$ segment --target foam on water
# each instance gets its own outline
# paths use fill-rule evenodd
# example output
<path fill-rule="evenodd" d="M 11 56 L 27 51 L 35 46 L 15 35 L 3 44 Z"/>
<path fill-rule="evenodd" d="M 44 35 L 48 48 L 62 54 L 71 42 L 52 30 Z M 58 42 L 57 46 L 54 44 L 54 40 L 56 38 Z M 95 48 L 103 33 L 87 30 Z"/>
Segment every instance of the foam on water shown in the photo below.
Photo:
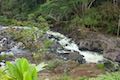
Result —
<path fill-rule="evenodd" d="M 79 52 L 80 54 L 84 56 L 84 60 L 85 59 L 87 63 L 98 63 L 99 61 L 103 61 L 104 59 L 103 55 L 100 55 L 99 53 L 88 51 L 80 51 L 78 45 L 74 43 L 76 42 L 72 41 L 70 41 L 72 40 L 68 38 L 61 34 L 57 32 L 48 31 L 47 34 L 51 35 L 55 37 L 59 38 L 59 41 L 58 41 L 60 45 L 62 45 L 64 49 L 74 52 L 75 51 Z M 65 52 L 63 51 L 61 51 L 61 52 Z M 59 51 L 59 52 L 60 52 L 60 51 Z"/>
<path fill-rule="evenodd" d="M 79 52 L 80 54 L 84 56 L 84 60 L 85 59 L 87 63 L 98 63 L 99 61 L 103 61 L 104 59 L 103 55 L 101 55 L 95 52 L 87 51 L 80 51 L 78 46 L 75 42 L 63 35 L 57 32 L 49 31 L 47 31 L 47 34 L 50 35 L 54 36 L 53 40 L 55 40 L 62 46 L 63 46 L 64 49 L 67 50 L 74 52 L 75 51 Z M 18 53 L 22 51 L 23 50 L 19 50 L 17 46 L 14 47 L 10 50 L 13 52 L 18 52 Z M 20 28 L 27 29 L 33 29 L 29 27 L 28 27 L 15 26 L 11 28 L 19 28 L 22 29 Z M 7 27 L 1 26 L 0 29 L 1 30 L 9 28 L 10 27 Z M 62 51 L 59 50 L 58 52 L 61 53 L 66 51 L 60 50 Z M 38 30 L 38 28 L 34 28 L 37 30 Z"/>

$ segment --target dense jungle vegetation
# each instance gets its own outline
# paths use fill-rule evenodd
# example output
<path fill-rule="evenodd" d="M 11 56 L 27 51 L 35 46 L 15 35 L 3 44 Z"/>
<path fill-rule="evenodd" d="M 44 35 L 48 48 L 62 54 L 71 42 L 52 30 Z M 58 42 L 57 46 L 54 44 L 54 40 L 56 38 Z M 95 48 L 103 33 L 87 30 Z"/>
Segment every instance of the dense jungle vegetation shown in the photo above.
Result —
<path fill-rule="evenodd" d="M 49 26 L 59 27 L 64 26 L 65 30 L 69 31 L 75 28 L 86 27 L 92 29 L 90 30 L 99 31 L 116 35 L 116 34 L 119 35 L 119 24 L 120 6 L 120 1 L 118 0 L 73 0 L 75 1 L 71 0 L 0 0 L 0 23 L 11 24 L 16 24 L 23 25 L 19 23 L 16 22 L 19 21 L 26 22 L 25 24 L 29 23 L 30 22 L 36 23 L 45 22 L 49 24 Z M 45 26 L 47 25 L 43 25 L 41 26 Z"/>
<path fill-rule="evenodd" d="M 44 30 L 42 31 L 46 31 L 51 28 L 62 28 L 63 32 L 71 32 L 74 30 L 78 30 L 82 28 L 86 28 L 94 32 L 96 32 L 110 35 L 115 36 L 120 36 L 120 1 L 118 0 L 0 0 L 0 25 L 8 26 L 12 25 L 17 26 L 22 26 L 39 27 L 37 28 Z M 3 69 L 0 69 L 0 76 L 1 80 L 38 80 L 37 74 L 38 72 L 36 66 L 37 65 L 32 65 L 25 59 L 19 59 L 17 60 L 16 60 L 14 65 L 8 62 L 6 67 L 8 68 L 7 73 L 6 71 L 5 73 Z M 84 77 L 77 79 L 73 79 L 76 80 L 120 80 L 119 72 L 115 72 L 111 73 L 108 73 L 104 75 L 99 76 L 95 78 L 88 78 Z M 17 37 L 16 40 L 18 39 L 22 41 L 27 45 L 25 46 L 32 48 L 36 48 L 37 42 L 35 46 L 31 44 L 29 46 L 26 40 L 26 36 L 31 37 L 32 40 L 36 36 L 31 33 L 35 30 L 27 32 L 28 31 L 26 31 L 22 33 L 17 33 L 17 34 L 12 31 L 8 34 L 14 34 L 14 37 Z M 48 65 L 48 69 L 51 69 L 57 65 L 62 64 L 64 64 L 56 60 L 53 62 L 49 62 Z M 56 80 L 72 80 L 70 76 L 64 75 L 58 79 Z M 50 44 L 48 40 L 48 43 L 41 43 L 46 45 L 47 46 Z M 103 68 L 103 66 L 99 64 L 99 67 Z M 40 57 L 41 55 L 39 56 L 34 56 L 36 57 Z M 8 76 L 12 74 L 12 77 Z M 38 45 L 37 47 L 40 48 Z"/>

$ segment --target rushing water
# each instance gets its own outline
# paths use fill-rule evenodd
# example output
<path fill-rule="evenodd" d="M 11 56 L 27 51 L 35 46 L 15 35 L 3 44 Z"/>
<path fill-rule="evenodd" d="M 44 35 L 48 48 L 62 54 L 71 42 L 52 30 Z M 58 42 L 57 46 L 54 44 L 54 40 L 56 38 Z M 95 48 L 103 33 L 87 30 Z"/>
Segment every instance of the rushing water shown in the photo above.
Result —
<path fill-rule="evenodd" d="M 74 52 L 75 51 L 79 52 L 79 54 L 83 55 L 85 60 L 86 60 L 87 63 L 97 63 L 104 60 L 104 59 L 103 55 L 100 55 L 99 53 L 88 51 L 83 51 L 79 50 L 79 48 L 77 44 L 75 44 L 75 42 L 61 34 L 57 32 L 48 31 L 47 34 L 54 36 L 52 38 L 52 39 L 57 41 L 60 45 L 62 45 L 65 50 L 68 50 Z M 59 50 L 59 52 L 60 52 L 60 51 Z M 63 52 L 63 51 L 62 50 L 62 52 Z"/>
<path fill-rule="evenodd" d="M 47 31 L 47 34 L 52 36 L 52 40 L 54 40 L 58 42 L 65 50 L 69 50 L 69 51 L 73 52 L 77 51 L 75 52 L 79 52 L 79 54 L 83 55 L 85 60 L 86 60 L 87 63 L 98 63 L 99 61 L 103 61 L 104 59 L 103 55 L 100 55 L 99 53 L 88 51 L 83 51 L 79 50 L 79 48 L 77 44 L 73 41 L 71 40 L 73 39 L 70 39 L 63 35 L 57 32 L 49 31 Z M 19 53 L 23 50 L 18 49 L 18 46 L 16 46 L 12 48 L 11 51 L 14 52 L 19 52 Z M 22 29 L 20 28 L 27 29 L 28 29 L 29 31 L 30 27 L 17 27 L 19 26 L 15 27 L 17 26 L 11 28 L 18 28 Z M 6 29 L 10 27 L 6 27 L 2 26 L 2 28 L 0 25 L 0 30 Z M 63 50 L 59 51 L 61 50 L 57 51 L 60 53 L 66 52 Z"/>

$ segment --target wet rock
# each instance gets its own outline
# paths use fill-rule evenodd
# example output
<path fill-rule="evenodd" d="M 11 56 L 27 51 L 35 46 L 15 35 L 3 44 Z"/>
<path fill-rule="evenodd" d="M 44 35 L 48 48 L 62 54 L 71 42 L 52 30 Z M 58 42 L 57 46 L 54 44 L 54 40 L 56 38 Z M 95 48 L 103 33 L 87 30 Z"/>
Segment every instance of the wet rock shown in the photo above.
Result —
<path fill-rule="evenodd" d="M 10 41 L 6 38 L 2 38 L 0 41 L 0 51 L 5 50 L 6 50 L 10 47 L 8 47 L 8 41 Z"/>
<path fill-rule="evenodd" d="M 86 32 L 86 35 L 85 36 L 87 37 L 83 38 L 82 37 L 78 40 L 77 40 L 79 47 L 79 49 L 84 50 L 97 51 L 103 53 L 104 57 L 113 61 L 115 61 L 120 62 L 120 44 L 119 46 L 120 42 L 120 38 L 109 36 L 110 35 L 99 34 L 95 32 Z"/>
<path fill-rule="evenodd" d="M 0 30 L 0 51 L 4 51 L 8 50 L 13 47 L 16 43 L 17 42 L 13 41 L 12 37 L 10 36 L 11 35 L 6 32 L 4 31 L 6 30 L 2 30 L 1 32 Z"/>
<path fill-rule="evenodd" d="M 101 51 L 105 49 L 103 48 L 107 47 L 104 45 L 107 45 L 102 42 L 98 40 L 81 40 L 79 43 L 79 48 L 83 50 L 87 50 L 100 52 Z"/>
<path fill-rule="evenodd" d="M 110 49 L 104 52 L 104 57 L 113 61 L 115 61 L 120 62 L 120 48 L 116 49 Z"/>
<path fill-rule="evenodd" d="M 9 38 L 2 38 L 0 41 L 0 51 L 5 51 L 9 50 L 14 47 L 14 46 L 18 43 L 14 41 Z"/>
<path fill-rule="evenodd" d="M 110 60 L 107 60 L 104 62 L 105 70 L 111 72 L 118 71 L 119 70 L 119 66 L 117 62 L 114 62 Z"/>
<path fill-rule="evenodd" d="M 22 56 L 26 54 L 27 53 L 29 52 L 22 50 L 23 48 L 24 50 L 24 44 L 21 42 L 16 42 L 12 36 L 13 35 L 8 34 L 6 30 L 7 29 L 11 29 L 7 27 L 3 27 L 5 28 L 0 28 L 0 56 L 4 56 L 5 54 L 6 58 L 4 59 L 10 61 L 14 59 L 13 56 L 18 57 L 21 53 Z"/>
<path fill-rule="evenodd" d="M 58 48 L 59 49 L 62 49 L 63 51 L 63 47 L 57 42 L 55 40 L 51 46 L 50 45 L 49 51 L 53 53 L 57 53 Z"/>
<path fill-rule="evenodd" d="M 79 62 L 81 64 L 86 63 L 86 62 L 83 55 L 81 55 L 77 52 L 65 52 L 67 53 L 62 53 L 58 55 L 62 57 L 61 58 L 65 59 L 66 60 L 71 60 Z"/>
<path fill-rule="evenodd" d="M 115 60 L 116 61 L 120 63 L 120 54 L 118 54 Z"/>
<path fill-rule="evenodd" d="M 85 63 L 84 56 L 80 55 L 78 46 L 73 42 L 72 41 L 72 40 L 59 33 L 54 32 L 50 31 L 51 32 L 47 32 L 49 33 L 43 37 L 45 38 L 54 39 L 54 41 L 53 45 L 51 45 L 50 51 L 53 53 L 55 53 L 59 56 L 67 60 L 74 60 L 79 62 L 80 63 Z M 81 46 L 85 48 L 86 46 L 88 50 L 96 50 L 96 49 L 100 50 L 103 49 L 103 48 L 100 41 L 98 40 L 99 41 L 92 39 L 94 40 L 88 40 L 84 41 L 86 40 L 80 41 L 80 48 Z M 19 46 L 18 44 L 16 47 L 16 43 L 14 47 L 13 46 L 11 50 L 13 51 L 14 49 L 15 53 L 20 50 L 17 49 L 19 48 L 15 48 Z M 63 49 L 64 52 L 60 53 Z M 72 50 L 70 51 L 69 51 L 66 53 L 67 50 Z M 60 50 L 60 52 L 57 51 Z M 21 53 L 21 52 L 22 51 L 18 52 Z M 19 30 L 18 28 L 17 30 Z M 10 41 L 10 39 L 8 40 Z M 8 42 L 10 43 L 12 42 Z M 7 45 L 8 47 L 8 44 Z M 99 49 L 98 48 L 99 46 Z"/>
<path fill-rule="evenodd" d="M 65 60 L 69 60 L 69 59 L 77 61 L 80 63 L 85 63 L 87 60 L 87 63 L 89 59 L 94 60 L 94 58 L 97 56 L 95 55 L 100 56 L 96 54 L 97 55 L 92 54 L 88 52 L 90 55 L 86 54 L 82 53 L 79 49 L 78 45 L 73 41 L 71 40 L 73 39 L 70 39 L 61 34 L 57 32 L 53 32 L 51 31 L 47 33 L 52 36 L 49 37 L 55 42 L 61 46 L 59 47 L 53 48 L 56 50 L 52 50 L 56 52 L 56 54 Z M 94 45 L 93 48 L 95 49 L 96 47 L 97 46 L 98 48 L 99 44 L 95 44 L 91 43 Z M 88 43 L 87 45 L 85 43 L 85 46 L 89 46 L 87 47 L 90 48 L 91 48 L 91 44 Z M 82 58 L 84 57 L 85 56 L 85 57 L 86 58 Z M 87 56 L 85 55 L 88 55 L 89 56 Z M 81 54 L 82 54 L 81 56 L 80 54 Z M 83 56 L 82 56 L 83 54 L 84 56 Z M 101 57 L 100 59 L 102 59 Z M 93 60 L 92 62 L 94 62 Z M 95 63 L 97 63 L 96 61 Z M 94 47 L 95 46 L 95 48 Z"/>

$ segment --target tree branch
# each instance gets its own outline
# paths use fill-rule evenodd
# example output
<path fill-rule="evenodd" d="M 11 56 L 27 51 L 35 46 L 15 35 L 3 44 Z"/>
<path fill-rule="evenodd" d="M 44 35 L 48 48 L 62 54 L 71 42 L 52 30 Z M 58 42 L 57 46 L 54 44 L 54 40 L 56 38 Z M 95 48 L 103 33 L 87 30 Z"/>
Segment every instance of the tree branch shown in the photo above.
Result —
<path fill-rule="evenodd" d="M 92 5 L 96 0 L 92 0 L 88 6 L 87 10 L 88 9 L 90 9 Z"/>

